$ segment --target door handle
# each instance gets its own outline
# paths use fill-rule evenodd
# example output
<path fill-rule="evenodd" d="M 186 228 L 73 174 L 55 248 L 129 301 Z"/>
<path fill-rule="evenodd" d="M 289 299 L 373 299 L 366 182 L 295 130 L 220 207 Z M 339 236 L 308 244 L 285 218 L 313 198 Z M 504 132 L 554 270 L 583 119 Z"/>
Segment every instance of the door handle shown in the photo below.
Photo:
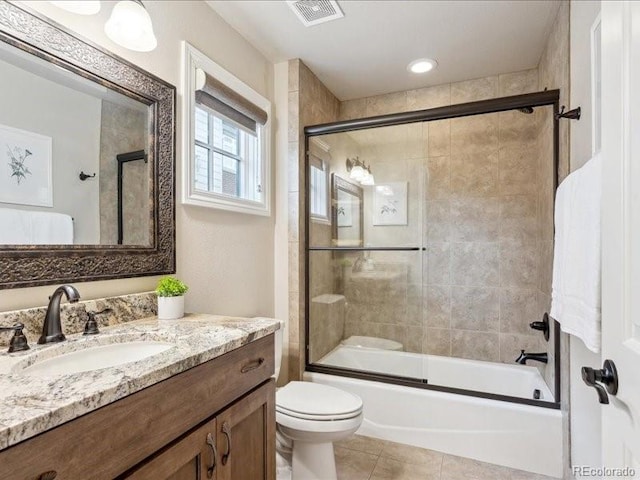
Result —
<path fill-rule="evenodd" d="M 617 393 L 619 380 L 616 367 L 612 360 L 608 359 L 604 361 L 602 369 L 595 369 L 588 367 L 582 367 L 582 378 L 586 385 L 590 386 L 595 388 L 598 396 L 599 403 L 604 404 L 609 404 L 608 394 L 615 396 Z"/>
<path fill-rule="evenodd" d="M 222 456 L 221 461 L 222 465 L 226 465 L 230 456 L 231 452 L 231 429 L 228 423 L 224 422 L 221 429 L 222 433 L 226 436 L 227 448 L 225 454 Z"/>

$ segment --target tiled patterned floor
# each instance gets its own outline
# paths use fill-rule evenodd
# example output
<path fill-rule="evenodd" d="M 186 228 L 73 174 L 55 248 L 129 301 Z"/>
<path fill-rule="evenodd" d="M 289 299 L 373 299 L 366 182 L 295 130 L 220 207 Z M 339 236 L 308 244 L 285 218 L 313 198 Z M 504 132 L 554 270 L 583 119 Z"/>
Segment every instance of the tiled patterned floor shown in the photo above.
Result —
<path fill-rule="evenodd" d="M 349 439 L 335 444 L 335 454 L 339 480 L 552 480 L 552 478 L 493 465 L 424 449 L 357 435 Z"/>

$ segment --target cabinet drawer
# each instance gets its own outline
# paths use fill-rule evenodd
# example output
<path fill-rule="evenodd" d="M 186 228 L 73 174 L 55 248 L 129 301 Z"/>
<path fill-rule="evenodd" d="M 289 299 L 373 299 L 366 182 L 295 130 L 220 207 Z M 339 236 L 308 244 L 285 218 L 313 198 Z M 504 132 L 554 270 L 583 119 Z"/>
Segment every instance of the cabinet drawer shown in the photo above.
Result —
<path fill-rule="evenodd" d="M 0 479 L 37 480 L 45 472 L 57 472 L 56 480 L 112 479 L 151 455 L 269 378 L 274 373 L 274 358 L 273 335 L 269 335 L 152 386 L 0 452 Z"/>

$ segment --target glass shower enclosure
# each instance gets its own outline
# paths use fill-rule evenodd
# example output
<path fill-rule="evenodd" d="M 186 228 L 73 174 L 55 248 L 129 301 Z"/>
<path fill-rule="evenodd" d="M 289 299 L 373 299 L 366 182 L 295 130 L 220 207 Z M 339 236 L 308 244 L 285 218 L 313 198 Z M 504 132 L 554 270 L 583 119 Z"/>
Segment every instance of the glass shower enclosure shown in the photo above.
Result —
<path fill-rule="evenodd" d="M 559 327 L 552 319 L 545 329 L 542 319 L 550 307 L 553 238 L 553 205 L 557 180 L 558 150 L 558 91 L 547 91 L 504 98 L 307 127 L 306 204 L 306 370 L 555 408 L 559 408 Z M 539 359 L 523 362 L 521 352 L 542 354 Z"/>

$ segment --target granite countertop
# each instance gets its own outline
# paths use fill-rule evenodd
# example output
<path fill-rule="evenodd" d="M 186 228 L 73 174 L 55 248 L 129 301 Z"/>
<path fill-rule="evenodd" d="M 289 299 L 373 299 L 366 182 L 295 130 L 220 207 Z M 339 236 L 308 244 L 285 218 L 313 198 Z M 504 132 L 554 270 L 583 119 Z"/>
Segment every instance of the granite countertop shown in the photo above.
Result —
<path fill-rule="evenodd" d="M 170 321 L 151 318 L 133 321 L 101 329 L 101 333 L 93 336 L 68 335 L 65 343 L 41 346 L 32 344 L 29 351 L 9 354 L 4 351 L 0 356 L 0 450 L 6 448 L 99 408 L 272 333 L 279 328 L 279 321 L 266 318 L 241 318 L 199 314 L 188 314 L 183 319 Z M 21 368 L 40 360 L 60 354 L 80 350 L 88 345 L 102 345 L 147 340 L 172 343 L 175 347 L 143 360 L 109 368 L 72 374 L 41 377 L 19 373 Z"/>

